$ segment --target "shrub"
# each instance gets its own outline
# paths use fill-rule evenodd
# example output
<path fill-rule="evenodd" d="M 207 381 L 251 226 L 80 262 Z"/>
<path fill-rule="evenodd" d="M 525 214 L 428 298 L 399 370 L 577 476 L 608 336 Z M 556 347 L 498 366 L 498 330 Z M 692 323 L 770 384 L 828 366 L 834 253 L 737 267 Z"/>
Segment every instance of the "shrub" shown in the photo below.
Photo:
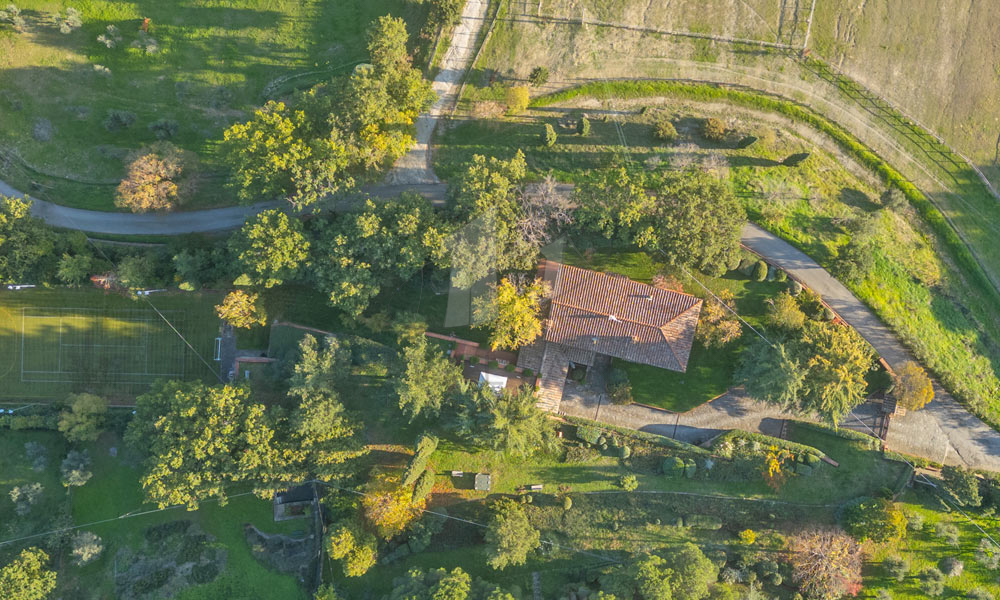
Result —
<path fill-rule="evenodd" d="M 549 70 L 543 66 L 536 66 L 531 72 L 528 79 L 530 84 L 536 87 L 544 85 L 548 81 L 549 75 Z"/>
<path fill-rule="evenodd" d="M 577 427 L 576 436 L 580 440 L 590 444 L 598 444 L 598 440 L 602 437 L 602 433 L 599 428 L 585 425 L 581 425 Z"/>
<path fill-rule="evenodd" d="M 515 86 L 507 89 L 505 99 L 508 113 L 514 115 L 522 113 L 527 107 L 530 101 L 530 94 L 527 86 Z"/>
<path fill-rule="evenodd" d="M 961 506 L 969 506 L 976 507 L 980 505 L 982 501 L 979 490 L 979 482 L 975 474 L 963 467 L 944 466 L 941 471 L 945 489 L 957 504 Z"/>
<path fill-rule="evenodd" d="M 628 459 L 631 455 L 631 448 L 627 445 L 622 445 L 619 450 L 619 454 L 620 458 L 624 459 Z"/>
<path fill-rule="evenodd" d="M 608 378 L 607 392 L 610 400 L 615 404 L 622 405 L 627 405 L 633 403 L 632 386 L 624 369 L 616 367 L 611 369 Z"/>
<path fill-rule="evenodd" d="M 713 515 L 690 514 L 684 516 L 684 525 L 688 527 L 697 529 L 718 530 L 722 528 L 723 524 L 721 519 Z"/>
<path fill-rule="evenodd" d="M 159 119 L 149 124 L 148 129 L 160 140 L 166 140 L 175 136 L 179 130 L 179 124 L 177 121 L 169 119 Z"/>
<path fill-rule="evenodd" d="M 726 128 L 724 124 L 721 120 L 714 118 L 708 118 L 703 122 L 702 135 L 708 140 L 715 142 L 720 142 L 724 141 L 726 133 Z"/>
<path fill-rule="evenodd" d="M 662 466 L 663 473 L 668 477 L 677 478 L 683 475 L 685 468 L 685 461 L 679 457 L 669 457 L 664 459 Z"/>
<path fill-rule="evenodd" d="M 92 476 L 90 469 L 91 460 L 86 450 L 81 451 L 71 450 L 61 464 L 61 473 L 63 485 L 67 487 L 77 487 L 86 484 Z"/>
<path fill-rule="evenodd" d="M 923 592 L 929 596 L 936 597 L 941 595 L 944 590 L 944 575 L 940 570 L 934 567 L 928 567 L 921 571 L 919 577 L 921 581 L 920 588 Z"/>
<path fill-rule="evenodd" d="M 767 264 L 763 260 L 759 260 L 754 264 L 752 275 L 752 279 L 759 282 L 763 282 L 767 278 L 768 269 Z"/>
<path fill-rule="evenodd" d="M 654 137 L 658 140 L 668 142 L 672 142 L 676 140 L 678 136 L 677 132 L 672 122 L 667 117 L 662 117 L 654 124 Z"/>
<path fill-rule="evenodd" d="M 685 465 L 684 472 L 685 476 L 690 479 L 694 477 L 697 471 L 697 465 L 693 458 L 689 458 L 685 461 Z"/>
<path fill-rule="evenodd" d="M 969 600 L 994 600 L 994 595 L 987 590 L 983 588 L 973 588 L 967 593 L 966 598 Z"/>
<path fill-rule="evenodd" d="M 898 555 L 894 555 L 886 558 L 883 562 L 883 566 L 888 574 L 893 578 L 901 582 L 909 573 L 911 566 L 909 560 L 906 558 Z"/>
<path fill-rule="evenodd" d="M 781 574 L 777 572 L 769 574 L 768 580 L 771 585 L 776 587 L 781 585 L 783 581 L 783 578 Z"/>
<path fill-rule="evenodd" d="M 997 569 L 1000 564 L 1000 549 L 992 542 L 987 538 L 983 537 L 981 540 L 974 554 L 976 562 L 985 568 L 993 570 Z"/>
<path fill-rule="evenodd" d="M 129 158 L 126 177 L 120 182 L 116 192 L 115 206 L 129 209 L 133 212 L 144 212 L 152 210 L 171 210 L 184 201 L 193 191 L 189 181 L 182 178 L 190 160 L 182 151 L 168 142 L 160 142 L 151 147 L 132 154 Z"/>
<path fill-rule="evenodd" d="M 788 167 L 797 167 L 809 157 L 810 153 L 797 153 L 789 156 L 784 159 L 781 164 Z"/>
<path fill-rule="evenodd" d="M 742 581 L 743 577 L 740 571 L 732 567 L 724 567 L 719 574 L 719 581 L 728 584 L 738 583 Z"/>
<path fill-rule="evenodd" d="M 959 532 L 956 526 L 952 523 L 943 521 L 936 524 L 934 528 L 934 532 L 937 537 L 941 538 L 949 544 L 955 546 L 957 546 L 959 542 Z"/>
<path fill-rule="evenodd" d="M 774 278 L 776 282 L 783 282 L 787 281 L 788 277 L 787 273 L 784 270 L 778 269 L 777 270 Z"/>
<path fill-rule="evenodd" d="M 416 481 L 413 492 L 412 499 L 413 502 L 418 502 L 426 498 L 432 491 L 435 481 L 435 472 L 428 468 L 422 472 Z"/>
<path fill-rule="evenodd" d="M 950 556 L 940 560 L 939 567 L 943 574 L 948 577 L 956 577 L 961 575 L 964 570 L 964 563 L 954 556 Z"/>
<path fill-rule="evenodd" d="M 193 580 L 197 583 L 202 584 L 209 583 L 217 577 L 219 573 L 219 568 L 215 561 L 201 565 L 196 565 L 192 568 L 191 575 Z"/>
<path fill-rule="evenodd" d="M 636 476 L 631 474 L 621 476 L 619 481 L 619 485 L 626 491 L 631 492 L 638 488 L 638 482 Z"/>
<path fill-rule="evenodd" d="M 113 132 L 130 128 L 135 122 L 137 118 L 135 114 L 127 110 L 115 109 L 109 109 L 103 124 L 106 130 Z"/>
<path fill-rule="evenodd" d="M 591 123 L 588 117 L 582 116 L 579 120 L 577 124 L 577 133 L 582 136 L 586 136 L 590 135 L 591 129 Z"/>
<path fill-rule="evenodd" d="M 924 526 L 925 518 L 923 514 L 914 512 L 907 514 L 907 528 L 913 531 L 922 531 Z"/>
<path fill-rule="evenodd" d="M 862 497 L 849 502 L 845 507 L 843 513 L 844 527 L 853 536 L 862 541 L 871 540 L 877 543 L 889 542 L 901 539 L 906 533 L 906 520 L 901 510 L 891 500 Z"/>
<path fill-rule="evenodd" d="M 534 372 L 530 369 L 523 369 L 522 374 L 525 378 L 530 378 L 534 376 Z"/>
<path fill-rule="evenodd" d="M 563 497 L 563 509 L 568 511 L 572 508 L 573 504 L 572 498 L 568 495 Z"/>
<path fill-rule="evenodd" d="M 494 369 L 498 368 L 499 364 L 500 363 L 496 360 L 492 360 L 488 362 L 488 367 Z"/>
<path fill-rule="evenodd" d="M 795 280 L 791 280 L 790 293 L 794 296 L 798 296 L 803 290 L 802 284 Z"/>
<path fill-rule="evenodd" d="M 543 142 L 546 147 L 551 147 L 555 145 L 558 139 L 558 136 L 555 130 L 551 124 L 546 123 L 544 126 L 543 137 L 542 135 Z"/>
<path fill-rule="evenodd" d="M 82 566 L 92 561 L 98 557 L 103 550 L 103 546 L 101 538 L 92 532 L 80 531 L 73 535 L 72 540 L 72 548 L 71 553 L 73 557 L 73 562 L 78 566 Z"/>

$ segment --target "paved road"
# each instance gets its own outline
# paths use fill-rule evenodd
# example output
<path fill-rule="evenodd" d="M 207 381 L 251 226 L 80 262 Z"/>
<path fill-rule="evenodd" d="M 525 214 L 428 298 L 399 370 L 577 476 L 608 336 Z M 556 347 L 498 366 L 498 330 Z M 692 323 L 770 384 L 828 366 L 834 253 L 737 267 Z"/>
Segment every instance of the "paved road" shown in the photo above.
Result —
<path fill-rule="evenodd" d="M 951 464 L 962 464 L 974 467 L 1000 471 L 1000 434 L 970 413 L 935 381 L 935 400 L 922 410 L 893 418 L 887 440 L 890 448 Z M 776 236 L 753 224 L 748 224 L 743 230 L 742 241 L 747 247 L 763 256 L 771 263 L 783 269 L 819 294 L 839 315 L 860 333 L 893 368 L 897 368 L 913 357 L 888 328 L 859 300 L 844 286 L 808 256 Z"/>

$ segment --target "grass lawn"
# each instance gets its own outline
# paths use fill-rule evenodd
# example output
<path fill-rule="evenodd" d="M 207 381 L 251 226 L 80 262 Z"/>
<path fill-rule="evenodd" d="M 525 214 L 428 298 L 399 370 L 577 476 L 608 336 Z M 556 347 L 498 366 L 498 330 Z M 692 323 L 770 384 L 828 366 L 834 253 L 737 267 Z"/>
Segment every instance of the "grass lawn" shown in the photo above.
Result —
<path fill-rule="evenodd" d="M 892 598 L 901 600 L 926 598 L 927 594 L 921 591 L 918 573 L 926 567 L 937 567 L 942 559 L 956 556 L 965 566 L 961 575 L 945 579 L 945 597 L 964 597 L 967 592 L 975 588 L 983 588 L 995 596 L 1000 594 L 1000 585 L 997 581 L 995 571 L 978 563 L 974 554 L 984 536 L 975 526 L 957 512 L 949 514 L 940 500 L 926 486 L 918 486 L 903 495 L 900 499 L 905 512 L 919 515 L 925 520 L 922 529 L 918 531 L 910 530 L 902 541 L 876 549 L 864 570 L 865 591 L 861 597 L 875 598 L 878 589 L 885 588 L 891 592 Z M 908 559 L 911 565 L 909 574 L 901 582 L 890 577 L 881 563 L 885 558 L 897 555 Z M 959 532 L 958 545 L 953 545 L 935 533 L 935 525 L 949 523 L 955 526 Z M 972 514 L 980 526 L 992 535 L 999 523 L 995 517 L 984 517 Z"/>
<path fill-rule="evenodd" d="M 114 187 L 123 174 L 126 154 L 156 140 L 147 125 L 164 118 L 181 124 L 173 142 L 199 156 L 199 191 L 184 209 L 233 203 L 235 197 L 224 188 L 225 170 L 215 151 L 224 129 L 267 100 L 345 72 L 367 57 L 365 30 L 376 17 L 388 14 L 406 19 L 413 40 L 426 19 L 429 4 L 399 0 L 344 0 L 333 2 L 314 0 L 241 0 L 207 3 L 92 0 L 73 4 L 82 12 L 83 26 L 72 33 L 60 34 L 56 17 L 65 4 L 51 0 L 23 0 L 17 3 L 26 21 L 26 33 L 16 34 L 6 23 L 0 29 L 0 134 L 12 156 L 22 157 L 0 175 L 11 184 L 44 199 L 83 208 L 113 210 Z M 131 111 L 137 118 L 131 128 L 110 132 L 102 124 L 110 109 Z M 160 48 L 153 54 L 134 47 L 143 18 L 149 18 L 149 34 Z M 112 25 L 118 28 L 122 40 L 110 50 L 96 39 Z"/>
<path fill-rule="evenodd" d="M 211 583 L 188 588 L 175 597 L 190 600 L 211 600 L 227 598 L 258 599 L 260 590 L 268 590 L 268 596 L 281 600 L 299 600 L 306 598 L 293 577 L 271 571 L 256 561 L 243 537 L 243 524 L 252 523 L 265 532 L 290 533 L 303 527 L 300 522 L 274 523 L 271 503 L 252 496 L 233 497 L 224 507 L 215 502 L 206 502 L 198 511 L 190 512 L 177 508 L 86 527 L 103 538 L 105 550 L 97 561 L 82 568 L 67 565 L 61 576 L 65 575 L 67 581 L 85 588 L 96 598 L 110 597 L 114 589 L 113 573 L 115 553 L 126 547 L 138 548 L 147 527 L 181 519 L 193 521 L 226 548 L 226 569 Z M 92 479 L 73 494 L 73 522 L 83 524 L 156 508 L 144 503 L 139 481 L 140 472 L 132 455 L 113 434 L 104 434 L 98 442 L 87 447 L 94 461 Z M 113 446 L 119 449 L 117 457 L 110 457 L 109 450 Z"/>
<path fill-rule="evenodd" d="M 215 380 L 214 341 L 218 333 L 218 321 L 213 308 L 219 296 L 209 293 L 176 293 L 160 294 L 150 298 L 153 304 L 209 364 L 211 371 L 161 317 L 145 302 L 91 289 L 73 289 L 59 288 L 0 293 L 0 380 L 3 384 L 0 396 L 23 398 L 61 398 L 68 392 L 88 390 L 114 398 L 140 394 L 154 379 L 162 377 Z"/>

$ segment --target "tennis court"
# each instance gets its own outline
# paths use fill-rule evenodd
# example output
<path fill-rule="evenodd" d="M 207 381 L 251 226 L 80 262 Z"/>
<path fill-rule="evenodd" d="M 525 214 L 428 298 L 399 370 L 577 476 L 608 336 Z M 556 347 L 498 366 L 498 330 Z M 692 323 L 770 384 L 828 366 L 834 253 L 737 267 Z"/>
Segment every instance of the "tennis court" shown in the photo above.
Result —
<path fill-rule="evenodd" d="M 150 309 L 36 307 L 24 306 L 15 317 L 20 319 L 20 379 L 22 383 L 63 383 L 82 382 L 136 384 L 149 383 L 159 377 L 183 378 L 185 374 L 185 344 L 170 327 L 184 328 L 184 311 L 170 310 L 161 312 L 163 316 Z"/>

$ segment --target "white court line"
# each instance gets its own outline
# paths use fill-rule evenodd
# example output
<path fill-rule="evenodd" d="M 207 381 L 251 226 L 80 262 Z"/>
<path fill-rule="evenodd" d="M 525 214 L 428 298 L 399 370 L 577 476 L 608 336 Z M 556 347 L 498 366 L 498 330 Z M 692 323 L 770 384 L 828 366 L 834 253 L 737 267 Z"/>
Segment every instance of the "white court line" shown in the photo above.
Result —
<path fill-rule="evenodd" d="M 139 349 L 147 347 L 143 345 L 110 344 L 100 344 L 66 343 L 61 345 L 61 347 L 77 347 L 100 348 L 111 348 L 134 349 Z"/>
<path fill-rule="evenodd" d="M 59 328 L 59 345 L 57 349 L 57 367 L 61 373 L 62 370 L 61 365 L 61 358 L 63 345 L 62 343 L 63 323 L 62 318 L 60 315 Z"/>
<path fill-rule="evenodd" d="M 25 307 L 22 307 L 21 311 L 22 313 L 22 325 L 21 348 L 21 378 L 22 384 L 24 381 L 24 357 L 25 355 L 24 350 L 25 328 Z"/>

